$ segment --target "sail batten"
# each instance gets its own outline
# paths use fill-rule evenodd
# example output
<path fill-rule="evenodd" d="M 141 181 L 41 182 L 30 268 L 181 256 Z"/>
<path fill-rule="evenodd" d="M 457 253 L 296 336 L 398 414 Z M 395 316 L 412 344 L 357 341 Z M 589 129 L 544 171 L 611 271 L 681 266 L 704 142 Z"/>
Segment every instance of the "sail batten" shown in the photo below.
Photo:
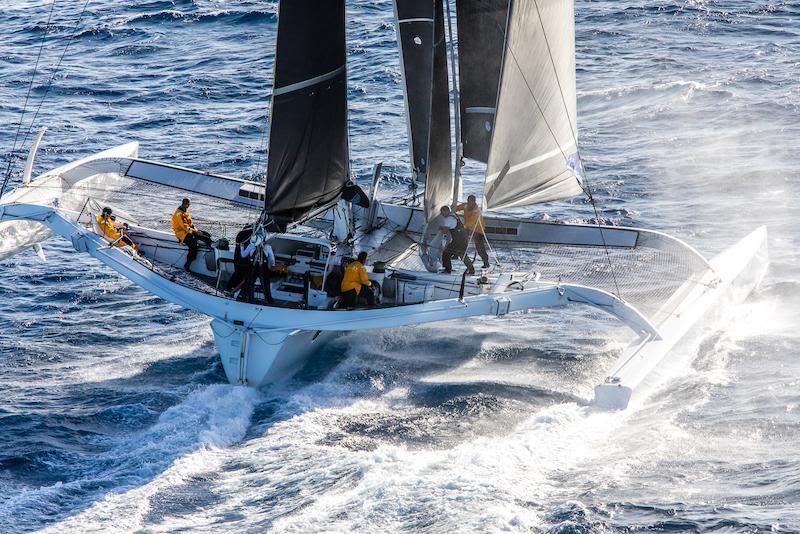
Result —
<path fill-rule="evenodd" d="M 573 0 L 510 0 L 505 31 L 505 45 L 487 163 L 485 197 L 487 207 L 496 209 L 551 201 L 582 194 L 581 176 L 573 169 L 577 156 L 574 20 Z"/>
<path fill-rule="evenodd" d="M 327 73 L 282 87 L 278 87 L 273 90 L 272 95 L 273 97 L 299 90 L 318 84 L 336 77 L 345 72 L 345 67 L 344 65 Z"/>
<path fill-rule="evenodd" d="M 345 0 L 328 0 L 321 2 L 310 0 L 282 0 L 279 7 L 277 46 L 271 112 L 265 209 L 280 225 L 300 219 L 311 210 L 336 202 L 349 178 L 349 146 L 347 126 L 347 101 L 345 15 Z"/>

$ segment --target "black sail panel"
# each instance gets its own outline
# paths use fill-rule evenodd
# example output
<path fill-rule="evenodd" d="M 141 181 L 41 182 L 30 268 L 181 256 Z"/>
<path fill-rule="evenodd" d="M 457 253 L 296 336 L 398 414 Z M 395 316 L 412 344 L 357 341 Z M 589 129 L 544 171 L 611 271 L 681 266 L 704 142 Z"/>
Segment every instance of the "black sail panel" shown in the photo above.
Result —
<path fill-rule="evenodd" d="M 281 0 L 279 10 L 278 32 L 271 116 L 265 209 L 275 219 L 283 223 L 298 219 L 312 208 L 336 202 L 349 177 L 349 152 L 347 126 L 347 102 L 345 20 L 344 0 Z"/>
<path fill-rule="evenodd" d="M 487 163 L 495 117 L 498 89 L 501 72 L 505 42 L 505 31 L 509 0 L 457 0 L 457 24 L 459 43 L 459 58 L 460 112 L 462 132 L 463 153 L 465 157 Z"/>
<path fill-rule="evenodd" d="M 450 204 L 452 200 L 453 179 L 452 175 L 449 97 L 443 4 L 441 0 L 395 0 L 396 22 L 404 83 L 411 161 L 416 177 L 425 183 L 425 199 L 426 215 L 429 220 L 435 215 L 441 205 Z"/>
<path fill-rule="evenodd" d="M 450 108 L 448 78 L 448 67 L 445 34 L 443 4 L 441 0 L 436 0 L 435 19 L 435 39 L 430 128 L 428 155 L 429 165 L 424 197 L 426 214 L 428 221 L 436 216 L 443 205 L 449 205 L 453 202 L 454 179 L 452 168 L 452 145 L 450 125 Z"/>
<path fill-rule="evenodd" d="M 404 83 L 411 160 L 414 171 L 420 180 L 424 181 L 428 170 L 428 140 L 429 140 L 433 66 L 435 0 L 395 0 L 396 26 Z"/>

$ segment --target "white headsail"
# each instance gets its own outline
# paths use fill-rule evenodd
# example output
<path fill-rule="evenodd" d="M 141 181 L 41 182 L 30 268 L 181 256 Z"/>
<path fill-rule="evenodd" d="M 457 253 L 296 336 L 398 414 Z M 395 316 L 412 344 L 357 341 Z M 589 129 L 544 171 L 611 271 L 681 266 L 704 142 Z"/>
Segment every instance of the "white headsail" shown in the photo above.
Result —
<path fill-rule="evenodd" d="M 579 168 L 577 160 L 576 93 L 574 12 L 573 0 L 510 0 L 506 36 L 495 118 L 487 165 L 485 194 L 487 207 L 498 209 L 550 201 L 582 194 L 581 179 L 573 169 Z"/>

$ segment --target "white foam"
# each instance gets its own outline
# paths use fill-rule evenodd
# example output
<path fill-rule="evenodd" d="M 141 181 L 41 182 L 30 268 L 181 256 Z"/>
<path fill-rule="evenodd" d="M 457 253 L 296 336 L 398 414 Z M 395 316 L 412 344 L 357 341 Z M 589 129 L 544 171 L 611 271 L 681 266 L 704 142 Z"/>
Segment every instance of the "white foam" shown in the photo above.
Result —
<path fill-rule="evenodd" d="M 97 475 L 101 478 L 120 479 L 114 491 L 103 496 L 85 510 L 46 529 L 53 532 L 96 531 L 129 531 L 143 528 L 147 516 L 151 511 L 151 497 L 170 488 L 179 487 L 200 474 L 218 471 L 227 456 L 226 449 L 242 439 L 249 425 L 253 410 L 261 395 L 256 390 L 226 385 L 212 385 L 193 392 L 181 403 L 166 410 L 152 427 L 119 443 L 110 451 L 99 456 L 98 462 L 108 462 L 116 459 L 114 467 Z"/>

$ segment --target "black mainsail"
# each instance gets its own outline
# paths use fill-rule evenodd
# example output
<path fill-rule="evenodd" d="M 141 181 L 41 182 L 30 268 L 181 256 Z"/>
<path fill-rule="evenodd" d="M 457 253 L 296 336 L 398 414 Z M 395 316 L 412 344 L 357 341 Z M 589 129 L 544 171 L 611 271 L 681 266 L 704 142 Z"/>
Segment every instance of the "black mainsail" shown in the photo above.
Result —
<path fill-rule="evenodd" d="M 487 163 L 495 118 L 498 88 L 499 84 L 505 43 L 505 31 L 508 14 L 509 0 L 457 0 L 457 19 L 459 54 L 460 115 L 461 119 L 463 151 L 464 157 Z"/>
<path fill-rule="evenodd" d="M 349 178 L 349 147 L 348 143 L 345 22 L 345 0 L 282 0 L 279 7 L 277 43 L 270 128 L 265 210 L 280 226 L 299 219 L 312 209 L 332 204 L 338 199 Z"/>
<path fill-rule="evenodd" d="M 448 79 L 443 6 L 441 0 L 395 0 L 396 24 L 404 83 L 411 160 L 416 179 L 425 183 L 425 210 L 429 221 L 442 205 L 450 205 L 452 201 L 453 185 Z"/>

